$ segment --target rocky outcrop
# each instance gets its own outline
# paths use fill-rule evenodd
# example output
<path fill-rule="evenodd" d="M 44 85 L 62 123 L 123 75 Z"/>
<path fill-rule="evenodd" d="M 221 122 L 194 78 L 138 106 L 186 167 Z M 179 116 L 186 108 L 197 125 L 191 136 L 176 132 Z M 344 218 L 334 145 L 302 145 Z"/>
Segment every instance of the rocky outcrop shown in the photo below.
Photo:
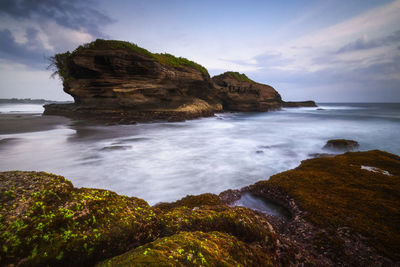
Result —
<path fill-rule="evenodd" d="M 207 70 L 203 67 L 193 62 L 183 58 L 177 58 L 168 54 L 154 54 L 131 43 L 119 41 L 107 41 L 99 39 L 91 43 L 79 47 L 71 53 L 58 54 L 52 59 L 57 71 L 54 73 L 59 75 L 63 81 L 64 91 L 72 96 L 75 101 L 75 105 L 51 105 L 45 106 L 45 114 L 67 115 L 68 113 L 80 115 L 86 114 L 90 117 L 102 117 L 98 114 L 103 114 L 103 119 L 110 119 L 118 117 L 127 121 L 136 120 L 144 120 L 165 119 L 182 116 L 196 117 L 213 115 L 213 112 L 222 109 L 215 100 L 213 86 Z"/>
<path fill-rule="evenodd" d="M 317 107 L 316 103 L 314 101 L 308 100 L 310 101 L 289 101 L 291 102 L 282 101 L 282 107 L 288 108 L 303 107 Z"/>
<path fill-rule="evenodd" d="M 336 151 L 351 151 L 355 150 L 359 148 L 359 144 L 357 141 L 344 139 L 331 139 L 333 140 L 328 140 L 326 144 L 323 148 L 326 149 Z"/>
<path fill-rule="evenodd" d="M 123 254 L 128 253 L 106 262 L 106 266 L 120 266 L 121 262 L 131 266 L 143 266 L 144 263 L 162 265 L 214 265 L 218 263 L 258 266 L 278 265 L 283 259 L 275 253 L 279 245 L 276 235 L 272 227 L 263 215 L 243 207 L 230 207 L 222 203 L 216 195 L 206 194 L 199 196 L 189 196 L 177 202 L 151 207 L 142 199 L 117 195 L 116 193 L 106 190 L 82 188 L 74 188 L 70 182 L 62 177 L 42 172 L 0 172 L 0 266 L 91 266 L 96 263 Z"/>
<path fill-rule="evenodd" d="M 291 212 L 291 219 L 284 222 L 277 220 L 270 220 L 281 237 L 281 241 L 296 244 L 297 259 L 303 263 L 308 261 L 313 266 L 398 266 L 400 262 L 400 255 L 397 250 L 400 245 L 400 233 L 397 226 L 400 222 L 400 210 L 398 204 L 400 200 L 400 184 L 396 181 L 400 180 L 400 157 L 386 152 L 375 150 L 364 152 L 352 152 L 332 157 L 325 157 L 303 161 L 299 167 L 273 176 L 267 181 L 261 181 L 240 190 L 229 190 L 220 194 L 224 202 L 232 205 L 245 194 L 249 193 L 281 205 Z"/>
<path fill-rule="evenodd" d="M 214 112 L 229 111 L 266 111 L 279 109 L 287 102 L 283 102 L 278 92 L 270 86 L 254 82 L 245 75 L 234 72 L 229 72 L 216 76 L 211 79 L 206 69 L 197 63 L 184 58 L 178 58 L 169 54 L 155 54 L 128 42 L 99 39 L 91 43 L 79 47 L 71 53 L 56 54 L 51 60 L 55 70 L 54 75 L 58 75 L 63 80 L 63 90 L 75 99 L 75 104 L 51 104 L 45 106 L 45 115 L 60 115 L 72 117 L 81 117 L 106 121 L 126 123 L 133 123 L 137 121 L 165 120 L 172 121 L 178 121 L 200 117 L 213 116 Z M 298 102 L 297 107 L 310 104 Z"/>
<path fill-rule="evenodd" d="M 257 83 L 248 78 L 245 74 L 241 74 L 236 72 L 226 72 L 220 75 L 215 76 L 211 79 L 214 81 L 218 97 L 222 104 L 224 110 L 231 111 L 267 111 L 280 109 L 282 105 L 282 99 L 278 92 L 272 87 L 268 85 Z"/>

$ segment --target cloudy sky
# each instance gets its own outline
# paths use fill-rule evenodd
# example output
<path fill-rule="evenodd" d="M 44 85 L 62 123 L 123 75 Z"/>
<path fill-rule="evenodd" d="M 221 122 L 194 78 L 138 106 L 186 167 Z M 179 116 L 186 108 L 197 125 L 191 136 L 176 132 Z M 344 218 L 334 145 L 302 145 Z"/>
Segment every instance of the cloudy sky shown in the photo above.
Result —
<path fill-rule="evenodd" d="M 348 0 L 266 1 L 158 0 L 104 1 L 78 0 L 0 0 L 0 98 L 19 97 L 42 98 L 58 100 L 71 100 L 63 91 L 59 80 L 50 78 L 51 71 L 47 70 L 47 58 L 55 53 L 74 49 L 79 45 L 99 38 L 125 40 L 135 43 L 153 52 L 166 52 L 191 59 L 203 65 L 214 75 L 230 70 L 243 72 L 256 81 L 272 85 L 279 91 L 285 100 L 302 100 L 313 99 L 319 102 L 400 102 L 400 0 Z"/>

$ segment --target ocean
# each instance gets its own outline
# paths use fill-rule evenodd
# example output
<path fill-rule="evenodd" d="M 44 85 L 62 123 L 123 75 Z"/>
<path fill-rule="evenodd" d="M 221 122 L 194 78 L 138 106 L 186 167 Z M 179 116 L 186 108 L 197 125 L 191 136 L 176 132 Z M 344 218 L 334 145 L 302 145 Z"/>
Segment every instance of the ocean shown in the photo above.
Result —
<path fill-rule="evenodd" d="M 0 161 L 0 171 L 17 170 L 30 170 L 51 172 L 63 176 L 72 181 L 76 187 L 84 187 L 108 189 L 121 194 L 143 198 L 152 205 L 160 202 L 177 200 L 189 194 L 193 195 L 207 192 L 218 193 L 228 189 L 237 189 L 260 180 L 266 180 L 272 175 L 298 166 L 302 160 L 310 158 L 312 153 L 324 153 L 323 147 L 328 140 L 341 138 L 359 141 L 360 150 L 380 149 L 396 154 L 400 154 L 400 104 L 366 103 L 319 103 L 317 108 L 294 108 L 264 113 L 228 113 L 218 114 L 214 117 L 173 123 L 159 122 L 109 126 L 92 124 L 87 122 L 61 119 L 52 127 L 45 127 L 39 130 L 30 131 L 28 125 L 35 126 L 43 109 L 40 105 L 28 104 L 0 104 L 0 111 Z M 23 116 L 29 123 L 25 130 L 12 131 L 13 125 L 8 125 L 10 115 L 18 122 L 19 116 Z M 6 127 L 8 132 L 1 131 L 1 127 Z"/>

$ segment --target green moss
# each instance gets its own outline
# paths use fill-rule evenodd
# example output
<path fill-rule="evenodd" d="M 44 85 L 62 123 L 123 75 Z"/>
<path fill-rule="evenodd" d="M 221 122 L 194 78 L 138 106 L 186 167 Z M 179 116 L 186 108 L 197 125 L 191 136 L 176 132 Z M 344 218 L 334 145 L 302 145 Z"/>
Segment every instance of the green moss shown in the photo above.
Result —
<path fill-rule="evenodd" d="M 335 235 L 335 229 L 342 227 L 349 227 L 353 233 L 360 234 L 365 237 L 367 242 L 385 255 L 396 260 L 400 260 L 398 250 L 400 246 L 400 167 L 400 157 L 388 153 L 375 150 L 375 151 L 348 153 L 330 158 L 320 158 L 303 161 L 301 165 L 295 169 L 272 176 L 270 180 L 257 183 L 254 187 L 275 186 L 295 198 L 301 207 L 308 212 L 307 218 L 312 222 L 332 230 L 330 240 L 337 240 L 337 244 L 341 243 Z M 373 171 L 360 168 L 363 166 L 368 166 L 378 168 Z M 385 174 L 386 170 L 390 175 Z"/>
<path fill-rule="evenodd" d="M 228 233 L 245 242 L 259 242 L 268 247 L 275 247 L 275 236 L 271 226 L 264 216 L 244 207 L 239 207 L 231 208 L 227 206 L 202 206 L 198 208 L 190 208 L 183 206 L 159 214 L 162 227 L 161 235 L 170 235 L 182 231 L 201 231 L 205 232 L 214 231 L 218 231 Z"/>
<path fill-rule="evenodd" d="M 118 49 L 130 51 L 137 53 L 141 55 L 149 57 L 156 60 L 163 65 L 178 68 L 186 67 L 190 67 L 202 72 L 205 75 L 209 77 L 209 74 L 206 68 L 192 61 L 182 57 L 176 57 L 170 54 L 164 53 L 156 54 L 158 53 L 153 53 L 132 43 L 124 41 L 112 40 L 108 40 L 98 39 L 92 42 L 82 45 L 77 48 L 71 53 L 69 52 L 57 54 L 50 58 L 50 64 L 49 68 L 54 68 L 55 70 L 52 76 L 58 75 L 63 81 L 68 81 L 72 78 L 71 71 L 73 67 L 72 60 L 74 56 L 87 49 L 93 49 L 118 50 Z"/>
<path fill-rule="evenodd" d="M 10 199 L 4 194 L 0 194 L 2 203 L 0 229 L 0 242 L 2 249 L 0 253 L 0 266 L 22 261 L 27 265 L 61 265 L 89 263 L 122 253 L 128 249 L 155 239 L 159 234 L 158 221 L 153 211 L 145 201 L 140 199 L 120 196 L 110 191 L 95 189 L 75 189 L 70 182 L 61 177 L 44 173 L 28 172 L 8 172 L 0 173 L 2 190 L 8 190 L 13 187 L 19 188 L 15 192 L 15 198 Z"/>
<path fill-rule="evenodd" d="M 158 239 L 153 242 L 137 248 L 126 253 L 103 262 L 97 265 L 98 267 L 107 266 L 274 266 L 274 261 L 270 256 L 259 248 L 250 246 L 234 237 L 225 233 L 215 232 L 206 233 L 200 232 L 182 232 L 171 236 Z"/>
<path fill-rule="evenodd" d="M 193 208 L 206 205 L 214 206 L 217 205 L 223 205 L 222 201 L 221 200 L 217 195 L 208 193 L 207 193 L 195 196 L 189 195 L 175 202 L 169 203 L 159 203 L 153 207 L 158 209 L 165 210 L 170 210 L 177 207 L 182 207 Z"/>
<path fill-rule="evenodd" d="M 254 83 L 254 81 L 249 78 L 243 73 L 229 71 L 222 74 L 223 75 L 227 75 L 232 77 L 239 81 L 244 82 Z"/>

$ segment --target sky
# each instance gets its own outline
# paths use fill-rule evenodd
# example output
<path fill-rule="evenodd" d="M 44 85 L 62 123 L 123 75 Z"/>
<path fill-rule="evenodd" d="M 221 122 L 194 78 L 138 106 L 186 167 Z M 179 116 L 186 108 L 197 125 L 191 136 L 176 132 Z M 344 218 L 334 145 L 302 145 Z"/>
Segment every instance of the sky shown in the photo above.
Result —
<path fill-rule="evenodd" d="M 206 67 L 212 76 L 228 71 L 237 71 L 245 74 L 255 81 L 273 86 L 286 101 L 313 100 L 320 102 L 400 102 L 400 0 L 324 0 L 239 1 L 183 0 L 100 0 L 0 0 L 0 98 L 41 98 L 55 100 L 73 100 L 63 92 L 60 80 L 50 78 L 52 71 L 46 68 L 49 64 L 48 58 L 56 53 L 74 50 L 79 45 L 90 42 L 98 38 L 129 41 L 156 53 L 165 52 L 191 59 Z"/>

